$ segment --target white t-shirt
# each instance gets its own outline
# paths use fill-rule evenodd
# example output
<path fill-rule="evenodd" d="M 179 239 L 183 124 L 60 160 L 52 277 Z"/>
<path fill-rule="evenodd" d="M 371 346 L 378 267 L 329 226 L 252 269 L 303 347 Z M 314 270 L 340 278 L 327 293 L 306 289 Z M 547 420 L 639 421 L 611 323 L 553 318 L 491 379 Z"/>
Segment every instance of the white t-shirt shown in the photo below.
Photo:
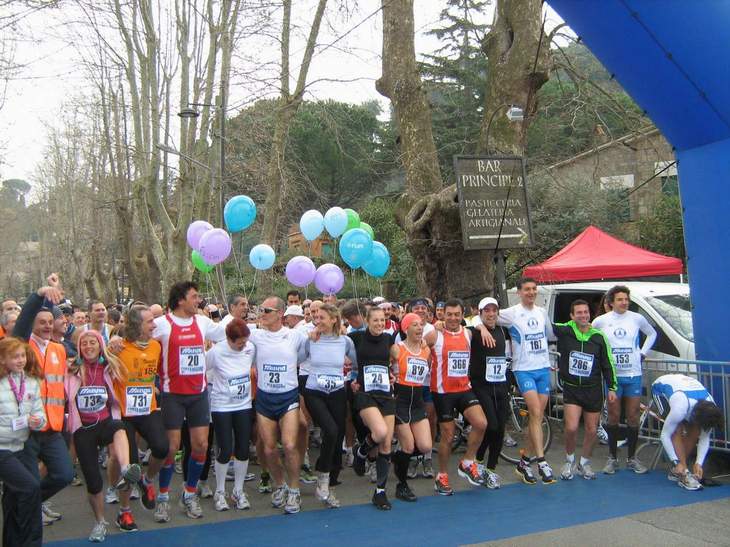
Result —
<path fill-rule="evenodd" d="M 513 360 L 511 366 L 513 371 L 520 371 L 537 370 L 550 367 L 548 340 L 555 338 L 552 330 L 552 326 L 545 309 L 538 306 L 529 309 L 520 304 L 500 311 L 497 321 L 498 325 L 508 327 L 511 339 Z"/>
<path fill-rule="evenodd" d="M 255 352 L 253 344 L 247 342 L 242 351 L 233 350 L 227 340 L 215 345 L 211 350 L 206 353 L 206 365 L 209 376 L 209 388 L 211 412 L 227 412 L 251 408 L 252 393 L 251 378 L 250 374 Z"/>
<path fill-rule="evenodd" d="M 640 376 L 642 372 L 641 357 L 646 355 L 656 341 L 657 333 L 644 316 L 636 312 L 628 311 L 620 314 L 612 311 L 596 318 L 593 322 L 593 327 L 602 331 L 606 336 L 609 342 L 615 363 L 616 375 L 622 377 Z M 641 331 L 647 336 L 642 348 L 639 347 Z"/>
<path fill-rule="evenodd" d="M 313 322 L 305 323 L 300 323 L 295 326 L 294 329 L 302 334 L 305 338 L 308 338 L 310 333 L 315 330 L 316 326 Z M 299 376 L 306 376 L 310 374 L 310 359 L 308 355 L 299 365 Z"/>
<path fill-rule="evenodd" d="M 255 329 L 251 332 L 250 341 L 255 345 L 255 363 L 257 371 L 257 388 L 263 392 L 272 393 L 284 393 L 298 388 L 297 364 L 305 359 L 304 347 L 306 338 L 301 331 L 283 327 L 275 332 L 262 329 Z"/>

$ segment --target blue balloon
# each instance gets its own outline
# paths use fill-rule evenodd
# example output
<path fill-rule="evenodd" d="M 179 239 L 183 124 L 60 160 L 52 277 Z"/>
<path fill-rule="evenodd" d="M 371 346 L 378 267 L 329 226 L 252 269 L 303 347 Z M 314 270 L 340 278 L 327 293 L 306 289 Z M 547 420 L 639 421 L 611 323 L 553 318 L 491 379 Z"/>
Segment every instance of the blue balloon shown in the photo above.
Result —
<path fill-rule="evenodd" d="M 339 245 L 340 254 L 346 264 L 352 268 L 356 268 L 360 266 L 368 260 L 371 254 L 373 243 L 369 235 L 365 230 L 358 228 L 354 228 L 346 232 L 340 240 Z"/>
<path fill-rule="evenodd" d="M 246 229 L 252 225 L 256 217 L 256 206 L 254 202 L 250 197 L 243 195 L 238 195 L 230 199 L 225 206 L 224 211 L 224 218 L 227 229 L 233 233 L 241 231 Z"/>
<path fill-rule="evenodd" d="M 322 232 L 324 227 L 324 220 L 322 214 L 316 210 L 307 210 L 302 216 L 300 220 L 300 230 L 307 241 L 313 241 L 317 239 Z"/>
<path fill-rule="evenodd" d="M 252 248 L 249 254 L 249 260 L 251 265 L 258 270 L 266 270 L 272 267 L 275 261 L 275 251 L 269 245 L 263 244 L 258 244 Z"/>
<path fill-rule="evenodd" d="M 386 247 L 381 242 L 375 241 L 373 244 L 372 251 L 369 259 L 362 264 L 362 269 L 371 276 L 379 278 L 385 276 L 390 264 L 390 255 Z"/>
<path fill-rule="evenodd" d="M 332 207 L 324 214 L 324 224 L 325 228 L 331 237 L 335 238 L 340 236 L 346 231 L 348 223 L 348 219 L 346 211 L 339 207 Z"/>

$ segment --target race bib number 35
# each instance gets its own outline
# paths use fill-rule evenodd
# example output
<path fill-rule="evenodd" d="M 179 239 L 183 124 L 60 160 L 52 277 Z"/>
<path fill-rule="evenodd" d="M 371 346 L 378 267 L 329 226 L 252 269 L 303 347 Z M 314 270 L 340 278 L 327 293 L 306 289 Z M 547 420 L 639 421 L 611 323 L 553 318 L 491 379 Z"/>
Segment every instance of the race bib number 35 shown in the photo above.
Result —
<path fill-rule="evenodd" d="M 204 356 L 204 348 L 200 346 L 186 346 L 179 349 L 179 374 L 183 376 L 198 375 L 205 373 L 204 365 L 205 361 Z"/>
<path fill-rule="evenodd" d="M 130 416 L 138 416 L 150 414 L 153 394 L 153 386 L 127 386 L 125 392 L 126 404 L 125 415 Z"/>
<path fill-rule="evenodd" d="M 468 375 L 469 355 L 469 351 L 449 351 L 447 356 L 448 360 L 448 377 L 465 377 Z"/>
<path fill-rule="evenodd" d="M 390 385 L 388 367 L 384 365 L 366 365 L 364 368 L 364 389 L 366 392 L 375 391 L 379 391 L 390 392 Z"/>
<path fill-rule="evenodd" d="M 80 413 L 88 413 L 99 412 L 106 406 L 108 399 L 108 394 L 105 386 L 86 386 L 79 389 L 77 397 L 77 407 Z"/>
<path fill-rule="evenodd" d="M 581 377 L 589 377 L 592 370 L 594 359 L 593 355 L 577 351 L 571 351 L 569 358 L 569 374 Z"/>
<path fill-rule="evenodd" d="M 317 384 L 320 389 L 328 393 L 342 388 L 344 387 L 344 376 L 335 374 L 316 374 L 316 380 Z"/>
<path fill-rule="evenodd" d="M 507 359 L 504 357 L 486 357 L 486 381 L 491 382 L 505 382 L 506 380 Z"/>
<path fill-rule="evenodd" d="M 405 379 L 407 382 L 420 385 L 424 383 L 425 378 L 428 371 L 428 362 L 422 358 L 414 357 L 407 357 L 407 367 Z"/>

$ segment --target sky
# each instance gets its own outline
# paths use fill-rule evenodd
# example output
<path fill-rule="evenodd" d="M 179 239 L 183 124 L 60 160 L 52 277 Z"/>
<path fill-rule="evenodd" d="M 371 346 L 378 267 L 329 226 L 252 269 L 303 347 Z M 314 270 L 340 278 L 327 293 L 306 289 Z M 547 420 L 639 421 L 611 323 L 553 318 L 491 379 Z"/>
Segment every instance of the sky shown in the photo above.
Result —
<path fill-rule="evenodd" d="M 61 113 L 68 110 L 69 100 L 88 89 L 89 83 L 79 62 L 79 53 L 74 45 L 85 37 L 73 36 L 77 28 L 73 23 L 79 16 L 72 3 L 62 0 L 60 9 L 41 10 L 25 18 L 20 24 L 19 40 L 16 45 L 15 61 L 25 66 L 8 84 L 0 115 L 0 179 L 21 178 L 33 183 L 36 165 L 43 161 L 49 127 L 58 126 Z M 318 41 L 320 45 L 311 64 L 307 99 L 335 99 L 352 103 L 378 100 L 387 112 L 387 100 L 377 93 L 373 84 L 381 72 L 380 59 L 382 43 L 382 18 L 378 10 L 380 0 L 360 0 L 357 11 L 345 20 L 336 14 L 329 15 L 323 24 Z M 417 54 L 431 53 L 440 46 L 438 40 L 424 33 L 437 25 L 444 2 L 440 0 L 416 0 L 415 19 Z M 255 50 L 257 59 L 275 62 L 280 54 L 272 42 L 245 40 L 237 45 L 243 56 Z M 294 19 L 304 30 L 313 11 L 315 0 L 295 2 Z M 229 104 L 245 104 L 255 99 L 246 85 L 232 83 Z M 300 55 L 305 33 L 303 29 L 296 38 L 292 51 Z M 548 28 L 558 23 L 560 18 L 548 8 Z M 481 22 L 490 23 L 495 5 L 492 1 Z"/>

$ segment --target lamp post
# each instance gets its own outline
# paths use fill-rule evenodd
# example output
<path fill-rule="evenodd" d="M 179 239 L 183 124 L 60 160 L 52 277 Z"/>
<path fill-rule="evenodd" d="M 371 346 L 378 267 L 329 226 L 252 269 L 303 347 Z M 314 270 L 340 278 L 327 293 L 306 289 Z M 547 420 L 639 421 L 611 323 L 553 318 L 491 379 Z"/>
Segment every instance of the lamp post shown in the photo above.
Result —
<path fill-rule="evenodd" d="M 507 189 L 507 193 L 500 223 L 499 230 L 494 251 L 495 277 L 496 277 L 495 294 L 501 308 L 507 307 L 508 303 L 506 281 L 505 256 L 504 251 L 499 248 L 506 212 L 512 185 L 510 184 Z M 524 112 L 522 108 L 510 103 L 503 103 L 493 110 L 488 121 L 485 133 L 485 153 L 489 155 L 489 135 L 492 124 L 497 114 L 505 107 L 509 107 L 506 113 L 508 120 L 512 123 L 524 120 Z"/>

